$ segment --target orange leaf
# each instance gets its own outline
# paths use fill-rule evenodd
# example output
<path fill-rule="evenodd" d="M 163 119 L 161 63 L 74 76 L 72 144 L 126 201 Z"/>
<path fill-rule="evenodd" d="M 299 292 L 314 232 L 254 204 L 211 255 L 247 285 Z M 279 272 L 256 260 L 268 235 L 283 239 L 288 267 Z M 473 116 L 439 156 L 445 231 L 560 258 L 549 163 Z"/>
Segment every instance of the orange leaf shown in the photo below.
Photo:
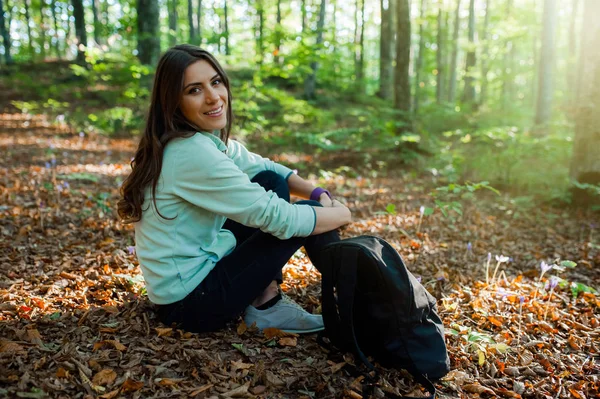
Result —
<path fill-rule="evenodd" d="M 494 325 L 498 327 L 502 327 L 503 326 L 503 322 L 499 319 L 492 316 L 488 316 L 488 320 Z"/>
<path fill-rule="evenodd" d="M 585 397 L 582 393 L 571 388 L 569 388 L 570 393 L 572 394 L 574 398 L 579 399 L 585 399 Z"/>
<path fill-rule="evenodd" d="M 237 334 L 241 336 L 242 335 L 246 332 L 248 328 L 245 322 L 243 320 L 237 327 Z"/>
<path fill-rule="evenodd" d="M 580 350 L 581 349 L 579 345 L 576 341 L 574 337 L 572 335 L 568 338 L 568 342 L 572 349 L 576 350 Z"/>
<path fill-rule="evenodd" d="M 131 379 L 127 379 L 120 388 L 125 392 L 139 391 L 144 385 L 144 383 L 140 381 L 136 381 Z"/>
<path fill-rule="evenodd" d="M 497 368 L 501 373 L 504 372 L 505 368 L 505 363 L 499 360 L 496 360 L 496 364 Z"/>
<path fill-rule="evenodd" d="M 159 337 L 162 336 L 171 336 L 173 332 L 173 329 L 171 328 L 155 328 L 156 332 L 157 332 Z"/>
<path fill-rule="evenodd" d="M 473 393 L 481 394 L 485 393 L 486 394 L 495 395 L 495 392 L 491 389 L 478 384 L 468 384 L 463 386 L 463 389 L 468 392 Z"/>
<path fill-rule="evenodd" d="M 297 338 L 295 337 L 284 337 L 280 339 L 279 339 L 278 343 L 282 346 L 289 346 L 293 347 L 297 346 Z"/>
<path fill-rule="evenodd" d="M 420 248 L 421 246 L 421 245 L 418 241 L 412 240 L 411 239 L 410 244 L 411 249 L 416 250 Z"/>
<path fill-rule="evenodd" d="M 298 335 L 299 334 L 285 332 L 279 329 L 275 328 L 267 328 L 262 331 L 265 337 L 265 338 L 270 339 L 276 338 L 291 337 L 297 337 Z"/>
<path fill-rule="evenodd" d="M 184 380 L 183 378 L 169 379 L 171 378 L 164 378 L 160 379 L 157 379 L 158 384 L 162 386 L 171 386 L 175 385 Z"/>
<path fill-rule="evenodd" d="M 59 378 L 68 378 L 69 376 L 69 371 L 64 369 L 64 368 L 61 367 L 57 370 L 56 375 Z"/>
<path fill-rule="evenodd" d="M 102 370 L 93 376 L 92 382 L 97 385 L 111 385 L 115 380 L 117 376 L 116 372 L 114 370 L 110 369 L 104 369 Z"/>

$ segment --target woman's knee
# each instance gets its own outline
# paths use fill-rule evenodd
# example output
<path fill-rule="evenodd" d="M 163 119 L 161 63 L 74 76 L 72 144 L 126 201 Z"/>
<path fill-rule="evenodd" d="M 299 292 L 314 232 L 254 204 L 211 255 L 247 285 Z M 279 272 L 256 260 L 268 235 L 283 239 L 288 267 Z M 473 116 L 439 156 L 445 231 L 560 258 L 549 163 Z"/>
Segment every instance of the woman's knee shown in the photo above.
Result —
<path fill-rule="evenodd" d="M 273 171 L 262 171 L 253 177 L 251 181 L 256 183 L 262 186 L 266 191 L 270 190 L 276 193 L 280 198 L 284 199 L 289 202 L 290 197 L 289 188 L 286 180 L 284 177 Z"/>

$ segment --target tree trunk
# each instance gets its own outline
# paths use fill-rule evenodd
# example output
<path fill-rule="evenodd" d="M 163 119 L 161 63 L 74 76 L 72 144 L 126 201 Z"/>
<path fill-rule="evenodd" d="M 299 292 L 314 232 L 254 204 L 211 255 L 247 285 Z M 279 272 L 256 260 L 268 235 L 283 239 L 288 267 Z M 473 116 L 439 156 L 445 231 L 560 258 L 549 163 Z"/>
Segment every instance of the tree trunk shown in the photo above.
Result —
<path fill-rule="evenodd" d="M 281 64 L 283 58 L 280 56 L 282 36 L 282 27 L 281 23 L 282 19 L 281 12 L 281 0 L 277 0 L 277 13 L 276 17 L 275 38 L 275 60 L 277 64 Z"/>
<path fill-rule="evenodd" d="M 466 59 L 465 76 L 464 83 L 465 81 L 465 87 L 463 95 L 463 101 L 464 103 L 473 105 L 475 101 L 475 90 L 474 77 L 473 75 L 475 71 L 476 62 L 475 43 L 475 0 L 470 0 L 469 15 L 468 37 L 469 43 L 469 48 Z"/>
<path fill-rule="evenodd" d="M 600 25 L 596 19 L 600 13 L 600 2 L 596 0 L 585 0 L 584 7 L 584 18 L 581 36 L 581 71 L 583 75 L 582 80 L 586 83 L 581 87 L 576 120 L 575 136 L 573 153 L 570 172 L 572 179 L 585 184 L 600 185 L 600 158 L 597 153 L 600 146 L 600 52 L 592 49 L 600 49 Z M 593 203 L 598 204 L 600 200 L 599 195 L 594 196 L 587 190 L 576 189 L 573 194 L 575 203 L 580 204 Z"/>
<path fill-rule="evenodd" d="M 394 104 L 395 108 L 404 112 L 404 122 L 409 122 L 409 115 L 411 107 L 411 98 L 409 72 L 410 58 L 411 30 L 409 0 L 398 0 L 396 4 L 397 26 L 395 79 L 395 93 Z"/>
<path fill-rule="evenodd" d="M 177 10 L 178 0 L 168 0 L 168 10 L 169 38 L 169 44 L 171 47 L 177 44 L 177 26 L 178 14 Z"/>
<path fill-rule="evenodd" d="M 51 5 L 52 17 L 53 21 L 54 33 L 54 37 L 52 41 L 55 52 L 56 57 L 60 60 L 61 58 L 61 52 L 59 39 L 58 32 L 58 22 L 56 10 L 57 7 L 56 0 L 52 0 Z"/>
<path fill-rule="evenodd" d="M 257 0 L 256 7 L 257 5 L 258 25 L 258 29 L 257 48 L 256 52 L 259 66 L 263 64 L 264 56 L 264 11 L 263 0 Z"/>
<path fill-rule="evenodd" d="M 356 87 L 356 94 L 361 95 L 365 93 L 364 78 L 365 80 L 364 71 L 364 26 L 365 22 L 364 18 L 365 0 L 356 0 L 355 21 L 355 65 Z"/>
<path fill-rule="evenodd" d="M 91 4 L 92 8 L 93 19 L 94 33 L 94 40 L 97 45 L 101 44 L 101 32 L 102 26 L 100 21 L 99 16 L 98 6 L 99 0 L 92 0 Z"/>
<path fill-rule="evenodd" d="M 75 29 L 76 41 L 78 50 L 77 55 L 77 62 L 81 64 L 85 62 L 85 58 L 87 45 L 87 37 L 85 25 L 85 17 L 83 5 L 82 0 L 72 0 Z"/>
<path fill-rule="evenodd" d="M 458 51 L 459 47 L 458 39 L 459 35 L 460 21 L 460 8 L 461 0 L 458 0 L 457 2 L 455 14 L 454 27 L 452 39 L 453 47 L 451 58 L 450 71 L 450 77 L 448 93 L 448 100 L 450 103 L 454 103 L 456 96 L 457 72 Z"/>
<path fill-rule="evenodd" d="M 45 46 L 46 42 L 46 32 L 48 29 L 46 26 L 46 24 L 44 12 L 45 1 L 41 0 L 40 3 L 39 9 L 40 15 L 40 53 L 42 61 L 45 60 L 46 56 L 46 50 Z"/>
<path fill-rule="evenodd" d="M 417 114 L 418 113 L 420 98 L 420 92 L 421 84 L 425 87 L 425 83 L 421 81 L 421 73 L 423 62 L 423 53 L 425 48 L 425 44 L 424 29 L 426 24 L 425 19 L 426 9 L 427 5 L 426 0 L 421 0 L 420 3 L 419 34 L 419 38 L 418 53 L 416 57 L 415 67 L 415 72 L 414 105 L 414 113 Z"/>
<path fill-rule="evenodd" d="M 29 8 L 29 4 L 30 0 L 24 0 L 25 17 L 26 21 L 27 28 L 28 46 L 29 54 L 31 58 L 32 60 L 34 56 L 33 41 L 31 29 L 30 13 Z"/>
<path fill-rule="evenodd" d="M 198 0 L 198 2 L 196 20 L 197 26 L 196 24 L 197 30 L 197 41 L 198 45 L 202 46 L 202 0 Z"/>
<path fill-rule="evenodd" d="M 486 0 L 485 13 L 484 25 L 482 33 L 482 40 L 484 45 L 482 54 L 481 55 L 481 69 L 482 73 L 481 80 L 481 91 L 479 104 L 483 106 L 487 98 L 488 81 L 487 76 L 489 69 L 489 65 L 488 61 L 489 57 L 489 51 L 488 34 L 490 15 L 490 0 Z"/>
<path fill-rule="evenodd" d="M 437 44 L 436 61 L 437 65 L 436 86 L 436 100 L 437 104 L 441 104 L 443 100 L 443 90 L 445 70 L 444 59 L 444 35 L 445 27 L 443 23 L 443 0 L 438 0 L 437 31 Z"/>
<path fill-rule="evenodd" d="M 11 55 L 11 45 L 10 30 L 10 26 L 7 27 L 6 22 L 4 15 L 4 9 L 3 0 L 0 0 L 0 36 L 2 37 L 4 49 L 5 60 L 6 64 L 12 64 L 13 62 Z"/>
<path fill-rule="evenodd" d="M 555 53 L 554 48 L 554 44 L 557 14 L 556 0 L 545 0 L 544 7 L 542 46 L 540 57 L 539 70 L 538 99 L 535 122 L 536 125 L 541 126 L 546 125 L 550 120 L 553 96 L 553 70 Z M 540 134 L 543 130 L 537 129 L 536 132 Z"/>
<path fill-rule="evenodd" d="M 137 0 L 137 17 L 138 39 L 137 47 L 138 53 L 138 58 L 142 64 L 155 66 L 158 60 L 160 53 L 159 18 L 159 11 L 158 0 Z"/>
<path fill-rule="evenodd" d="M 577 19 L 580 1 L 578 0 L 572 0 L 572 11 L 569 32 L 569 54 L 568 69 L 569 71 L 567 85 L 570 89 L 570 94 L 568 100 L 572 106 L 576 104 L 578 91 L 573 89 L 577 87 L 577 70 L 576 66 L 577 60 L 577 42 L 576 38 L 577 26 Z"/>
<path fill-rule="evenodd" d="M 229 39 L 228 20 L 228 13 L 227 0 L 224 0 L 224 30 L 223 34 L 225 39 L 225 53 L 226 55 L 230 55 Z"/>
<path fill-rule="evenodd" d="M 187 0 L 188 2 L 188 14 L 189 36 L 189 41 L 192 45 L 196 43 L 196 32 L 194 23 L 193 6 L 193 0 Z"/>
<path fill-rule="evenodd" d="M 514 42 L 512 38 L 508 38 L 505 44 L 506 52 L 503 63 L 502 80 L 502 89 L 501 93 L 502 105 L 502 109 L 506 111 L 508 109 L 508 105 L 511 104 L 514 98 L 513 93 L 513 88 L 514 70 L 513 66 L 514 50 Z M 511 20 L 511 16 L 513 4 L 513 0 L 507 0 L 506 6 L 505 21 Z M 536 38 L 534 38 L 534 49 L 535 47 Z"/>
<path fill-rule="evenodd" d="M 380 0 L 381 15 L 380 40 L 380 48 L 379 89 L 378 96 L 383 99 L 391 99 L 392 91 L 393 74 L 392 57 L 393 30 L 392 19 L 391 0 Z"/>
<path fill-rule="evenodd" d="M 313 61 L 310 65 L 312 72 L 305 80 L 305 95 L 307 99 L 312 99 L 315 97 L 316 83 L 316 75 L 318 67 L 318 61 Z M 317 33 L 316 44 L 315 48 L 319 51 L 322 43 L 323 43 L 323 30 L 325 21 L 326 9 L 326 0 L 321 0 L 319 18 L 317 25 Z"/>

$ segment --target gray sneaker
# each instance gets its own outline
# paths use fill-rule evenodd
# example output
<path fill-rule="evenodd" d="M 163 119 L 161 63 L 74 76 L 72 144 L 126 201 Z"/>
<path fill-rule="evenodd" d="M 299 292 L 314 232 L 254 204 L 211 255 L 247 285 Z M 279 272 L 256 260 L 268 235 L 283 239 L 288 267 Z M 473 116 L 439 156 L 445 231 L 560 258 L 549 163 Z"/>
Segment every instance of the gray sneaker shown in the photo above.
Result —
<path fill-rule="evenodd" d="M 293 333 L 312 333 L 324 330 L 324 323 L 321 315 L 314 315 L 309 313 L 299 305 L 286 295 L 282 294 L 282 299 L 278 301 L 275 305 L 265 310 L 259 310 L 252 306 L 248 306 L 245 311 L 244 320 L 247 326 L 251 326 L 254 322 L 260 330 L 267 328 L 277 328 L 283 331 Z"/>

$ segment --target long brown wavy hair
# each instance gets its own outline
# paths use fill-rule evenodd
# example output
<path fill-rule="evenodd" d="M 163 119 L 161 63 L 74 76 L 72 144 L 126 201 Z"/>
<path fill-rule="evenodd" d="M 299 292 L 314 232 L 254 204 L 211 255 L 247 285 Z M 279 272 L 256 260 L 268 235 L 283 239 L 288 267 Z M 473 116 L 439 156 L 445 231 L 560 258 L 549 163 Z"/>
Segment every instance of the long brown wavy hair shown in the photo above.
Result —
<path fill-rule="evenodd" d="M 226 144 L 230 133 L 233 115 L 232 110 L 232 99 L 228 77 L 218 61 L 208 52 L 196 46 L 185 44 L 172 47 L 161 58 L 158 64 L 155 76 L 146 126 L 131 164 L 132 172 L 124 181 L 120 191 L 122 198 L 118 203 L 118 214 L 124 223 L 138 222 L 142 216 L 142 206 L 144 202 L 144 190 L 151 183 L 153 203 L 156 209 L 156 188 L 161 171 L 164 149 L 170 140 L 181 137 L 189 137 L 202 130 L 184 117 L 180 109 L 180 100 L 182 96 L 184 80 L 184 74 L 187 67 L 199 60 L 206 60 L 221 77 L 223 83 L 228 91 L 227 123 L 220 133 L 220 137 Z M 161 217 L 166 218 L 158 212 Z"/>

